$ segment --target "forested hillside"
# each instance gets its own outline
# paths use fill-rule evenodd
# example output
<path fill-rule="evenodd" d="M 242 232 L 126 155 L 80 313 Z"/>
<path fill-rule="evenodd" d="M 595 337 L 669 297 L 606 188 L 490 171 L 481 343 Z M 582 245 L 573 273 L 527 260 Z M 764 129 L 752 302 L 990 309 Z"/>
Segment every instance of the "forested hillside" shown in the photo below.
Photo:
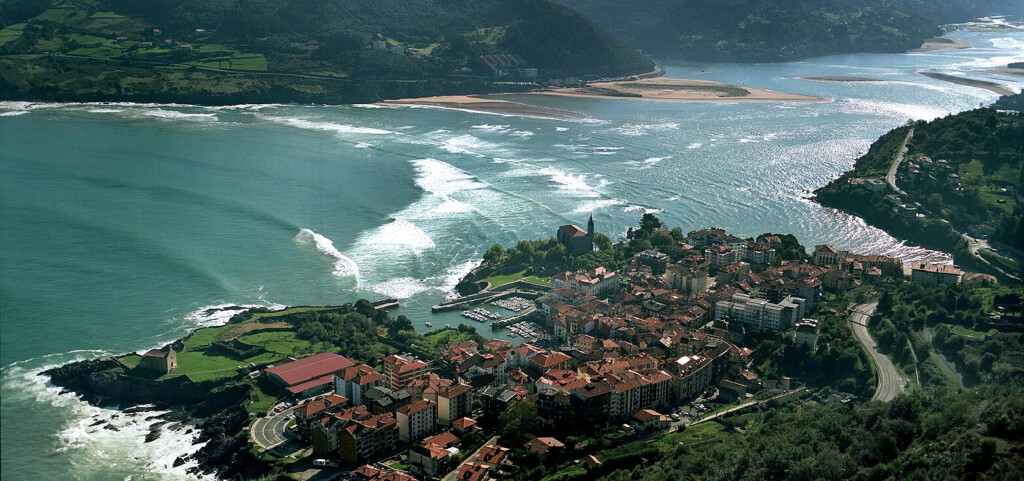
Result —
<path fill-rule="evenodd" d="M 971 20 L 981 15 L 1000 14 L 1024 14 L 1024 4 L 1015 0 L 926 1 L 922 0 L 651 0 L 636 2 L 622 2 L 611 0 L 555 0 L 581 12 L 626 42 L 656 57 L 702 61 L 728 61 L 757 62 L 778 61 L 840 53 L 871 52 L 900 52 L 919 47 L 923 40 L 941 34 L 939 24 Z"/>
<path fill-rule="evenodd" d="M 6 0 L 0 3 L 0 96 L 7 98 L 59 97 L 81 99 L 185 100 L 206 103 L 205 97 L 231 98 L 237 101 L 369 101 L 396 96 L 514 89 L 496 83 L 558 78 L 592 78 L 643 73 L 655 68 L 652 61 L 619 41 L 576 12 L 544 0 L 320 0 L 316 1 L 282 0 Z M 399 86 L 388 82 L 415 83 Z"/>

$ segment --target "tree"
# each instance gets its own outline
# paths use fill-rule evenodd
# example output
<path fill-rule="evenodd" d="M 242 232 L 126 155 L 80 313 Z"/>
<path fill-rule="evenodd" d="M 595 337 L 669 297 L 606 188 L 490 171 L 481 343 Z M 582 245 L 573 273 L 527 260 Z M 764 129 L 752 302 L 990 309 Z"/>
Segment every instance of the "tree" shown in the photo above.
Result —
<path fill-rule="evenodd" d="M 595 233 L 593 239 L 594 243 L 598 248 L 598 250 L 603 251 L 611 250 L 613 247 L 612 241 L 610 239 L 607 235 L 600 233 Z"/>
<path fill-rule="evenodd" d="M 663 223 L 654 215 L 649 213 L 645 213 L 642 217 L 640 223 L 640 229 L 644 231 L 651 231 L 658 230 L 662 227 Z"/>
<path fill-rule="evenodd" d="M 535 432 L 541 426 L 541 421 L 535 403 L 528 399 L 523 399 L 513 405 L 511 409 L 501 414 L 499 418 L 500 434 L 504 445 L 518 446 L 527 441 L 530 434 Z"/>
<path fill-rule="evenodd" d="M 505 250 L 502 245 L 495 243 L 487 250 L 483 256 L 483 261 L 492 267 L 500 266 L 504 262 L 506 255 Z"/>

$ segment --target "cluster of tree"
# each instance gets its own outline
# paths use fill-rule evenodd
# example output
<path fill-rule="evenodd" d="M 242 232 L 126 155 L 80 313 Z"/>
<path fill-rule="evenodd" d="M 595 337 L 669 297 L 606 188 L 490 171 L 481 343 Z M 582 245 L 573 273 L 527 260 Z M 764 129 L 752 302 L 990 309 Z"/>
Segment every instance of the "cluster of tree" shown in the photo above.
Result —
<path fill-rule="evenodd" d="M 520 480 L 537 479 L 626 481 L 680 479 L 727 480 L 902 479 L 1019 479 L 1024 471 L 1024 460 L 1018 452 L 1024 431 L 1024 392 L 1019 388 L 989 386 L 961 392 L 931 390 L 898 397 L 890 403 L 875 403 L 836 405 L 765 403 L 743 414 L 725 418 L 714 428 L 704 430 L 699 442 L 632 442 L 595 453 L 604 465 L 584 470 L 576 461 L 518 463 L 506 479 Z M 518 450 L 513 458 L 529 459 L 527 454 Z M 577 459 L 584 451 L 577 449 Z"/>
<path fill-rule="evenodd" d="M 381 341 L 378 335 L 379 328 L 386 329 L 389 339 L 404 343 L 422 337 L 415 330 L 410 320 L 402 314 L 396 318 L 390 317 L 386 311 L 377 311 L 369 301 L 362 299 L 353 304 L 349 303 L 334 311 L 316 311 L 302 312 L 286 316 L 283 320 L 297 328 L 296 337 L 309 341 L 313 344 L 324 346 L 325 350 L 336 347 L 346 356 L 360 361 L 373 363 L 389 354 L 389 346 Z"/>
<path fill-rule="evenodd" d="M 1020 192 L 1024 185 L 1024 123 L 1019 115 L 984 108 L 948 116 L 928 122 L 920 121 L 890 131 L 873 144 L 868 153 L 856 160 L 855 168 L 816 192 L 817 200 L 823 204 L 855 212 L 871 223 L 887 230 L 896 235 L 930 247 L 952 251 L 959 263 L 971 267 L 981 267 L 969 252 L 960 235 L 973 225 L 987 223 L 995 227 L 993 238 L 1018 248 L 1024 247 L 1024 212 L 1021 208 Z M 945 172 L 919 174 L 914 182 L 901 175 L 900 188 L 908 193 L 903 202 L 919 203 L 926 216 L 923 220 L 898 216 L 884 197 L 892 192 L 885 190 L 874 192 L 849 182 L 853 177 L 884 177 L 910 127 L 915 132 L 908 145 L 908 158 L 925 155 L 936 161 L 947 160 L 951 173 L 961 173 L 963 165 L 977 161 L 980 165 L 980 176 L 970 178 L 961 189 L 950 188 L 946 181 Z M 1012 213 L 1007 211 L 1007 201 L 1013 205 Z M 901 167 L 901 173 L 908 170 L 906 161 Z"/>
<path fill-rule="evenodd" d="M 807 347 L 794 345 L 790 336 L 776 336 L 762 339 L 755 350 L 754 370 L 763 378 L 777 378 L 788 376 L 815 383 L 828 385 L 843 392 L 868 396 L 874 386 L 870 359 L 853 335 L 845 306 L 856 300 L 853 296 L 828 294 L 816 307 L 816 312 L 810 315 L 821 322 L 816 351 Z"/>
<path fill-rule="evenodd" d="M 967 385 L 990 383 L 1024 386 L 1024 333 L 1019 322 L 1020 300 L 1024 292 L 1021 288 L 997 288 L 979 285 L 922 285 L 914 283 L 902 285 L 882 293 L 877 312 L 870 325 L 872 332 L 880 347 L 908 371 L 918 368 L 923 385 L 946 385 L 948 381 L 935 361 L 930 355 L 932 351 L 950 360 Z M 1003 312 L 1009 308 L 1006 316 L 991 317 L 990 313 Z M 918 362 L 915 367 L 911 348 Z"/>
<path fill-rule="evenodd" d="M 1019 93 L 1014 95 L 1002 96 L 993 104 L 993 108 L 1000 110 L 1024 112 L 1024 93 Z M 1011 68 L 1017 68 L 1024 69 L 1024 62 L 1014 64 L 1010 64 Z M 1020 65 L 1017 67 L 1011 67 L 1014 65 Z"/>
<path fill-rule="evenodd" d="M 900 52 L 919 47 L 925 39 L 941 35 L 940 24 L 972 20 L 983 15 L 1024 13 L 1020 3 L 1009 0 L 986 1 L 856 0 L 654 0 L 639 3 L 608 0 L 555 0 L 578 10 L 626 42 L 655 56 L 705 61 L 779 61 L 842 53 L 873 52 Z"/>

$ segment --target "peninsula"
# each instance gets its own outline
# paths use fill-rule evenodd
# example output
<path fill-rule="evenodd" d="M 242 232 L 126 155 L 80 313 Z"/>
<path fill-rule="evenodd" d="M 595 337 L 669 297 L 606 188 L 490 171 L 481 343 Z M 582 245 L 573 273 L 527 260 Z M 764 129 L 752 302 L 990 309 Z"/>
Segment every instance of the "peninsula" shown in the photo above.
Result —
<path fill-rule="evenodd" d="M 594 82 L 581 87 L 575 87 L 535 90 L 530 94 L 562 96 L 567 97 L 602 98 L 687 102 L 756 101 L 795 102 L 823 102 L 831 100 L 826 98 L 778 92 L 769 90 L 738 86 L 703 80 L 668 78 L 650 78 L 622 81 Z"/>
<path fill-rule="evenodd" d="M 394 300 L 280 309 L 252 308 L 232 317 L 226 325 L 200 329 L 161 349 L 69 364 L 46 372 L 54 383 L 98 405 L 171 410 L 163 419 L 167 425 L 199 428 L 198 470 L 225 478 L 322 479 L 344 473 L 365 481 L 437 479 L 582 479 L 632 469 L 641 461 L 693 471 L 701 455 L 690 449 L 709 439 L 718 439 L 719 461 L 745 456 L 742 444 L 763 430 L 806 430 L 793 412 L 810 412 L 815 419 L 860 413 L 828 429 L 879 433 L 860 421 L 881 406 L 863 402 L 870 398 L 903 406 L 907 389 L 948 386 L 994 382 L 1024 372 L 1019 356 L 1022 289 L 995 286 L 990 279 L 915 263 L 908 278 L 898 259 L 816 246 L 812 255 L 790 235 L 768 233 L 744 240 L 715 227 L 683 234 L 680 228 L 667 230 L 654 215 L 645 214 L 622 242 L 613 244 L 593 226 L 562 225 L 550 239 L 491 246 L 472 278 L 486 291 L 445 303 L 479 324 L 508 316 L 511 336 L 528 338 L 524 344 L 482 337 L 466 324 L 420 334 L 406 316 L 389 316 Z M 978 300 L 949 307 L 958 315 L 938 319 L 934 342 L 915 342 L 910 357 L 900 336 L 914 336 L 916 323 L 897 322 L 900 306 L 930 291 L 945 299 L 952 290 Z M 1018 388 L 987 387 L 956 394 L 936 390 L 923 409 L 932 411 L 962 399 L 1015 400 L 1024 395 Z M 908 458 L 921 449 L 946 454 L 957 423 L 922 436 L 912 434 L 892 456 Z M 980 332 L 1010 349 L 998 369 L 983 359 L 980 347 L 953 352 L 957 337 Z M 1016 432 L 992 431 L 1006 452 L 1020 442 Z M 1003 473 L 1004 465 L 980 462 L 964 472 Z M 873 458 L 849 465 L 850 474 L 878 467 Z M 772 443 L 797 444 L 807 436 L 795 432 L 776 438 Z M 906 462 L 900 472 L 909 475 L 926 465 Z M 146 442 L 159 442 L 159 425 Z M 864 449 L 883 449 L 874 441 Z"/>

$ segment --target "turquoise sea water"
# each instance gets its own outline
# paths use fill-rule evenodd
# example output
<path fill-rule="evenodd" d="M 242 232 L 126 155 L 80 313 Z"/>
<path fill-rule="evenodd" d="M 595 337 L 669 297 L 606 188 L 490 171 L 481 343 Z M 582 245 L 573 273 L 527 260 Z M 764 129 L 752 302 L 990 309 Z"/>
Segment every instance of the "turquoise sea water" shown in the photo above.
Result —
<path fill-rule="evenodd" d="M 510 100 L 582 112 L 586 121 L 491 115 L 436 108 L 361 106 L 241 106 L 208 109 L 188 106 L 0 103 L 0 358 L 2 382 L 2 472 L 5 479 L 178 479 L 184 470 L 169 467 L 175 457 L 190 450 L 191 435 L 168 431 L 158 443 L 143 444 L 149 417 L 90 407 L 45 385 L 40 370 L 72 360 L 150 348 L 178 338 L 197 326 L 223 323 L 229 315 L 203 316 L 205 307 L 227 304 L 267 305 L 330 304 L 390 296 L 402 298 L 402 312 L 419 325 L 463 322 L 457 314 L 431 316 L 429 306 L 444 298 L 491 244 L 550 236 L 560 223 L 583 223 L 592 212 L 599 230 L 617 239 L 647 211 L 686 230 L 718 225 L 744 237 L 770 232 L 793 233 L 806 245 L 822 243 L 915 259 L 948 260 L 945 255 L 906 245 L 852 217 L 812 204 L 806 194 L 842 173 L 880 135 L 910 119 L 929 119 L 994 102 L 997 94 L 927 78 L 916 72 L 928 70 L 994 81 L 1019 92 L 1024 78 L 992 75 L 982 70 L 1024 59 L 1024 32 L 955 32 L 975 49 L 921 54 L 836 56 L 782 64 L 742 65 L 667 65 L 667 74 L 831 98 L 827 103 L 659 103 L 646 101 L 512 96 Z M 819 82 L 796 78 L 817 75 L 864 76 L 883 80 L 875 83 Z M 118 432 L 89 426 L 99 419 L 114 419 Z"/>

